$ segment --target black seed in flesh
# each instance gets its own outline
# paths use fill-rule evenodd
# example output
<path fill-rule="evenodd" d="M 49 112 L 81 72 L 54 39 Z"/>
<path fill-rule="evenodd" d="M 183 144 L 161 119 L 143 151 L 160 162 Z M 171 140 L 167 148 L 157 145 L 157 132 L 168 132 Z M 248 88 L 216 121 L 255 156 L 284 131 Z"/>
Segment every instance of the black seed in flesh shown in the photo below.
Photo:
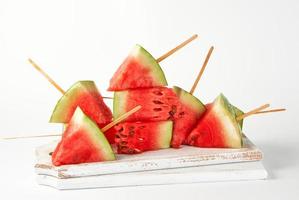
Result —
<path fill-rule="evenodd" d="M 120 137 L 119 134 L 116 134 L 115 137 L 117 139 L 121 138 Z"/>
<path fill-rule="evenodd" d="M 147 126 L 141 125 L 143 126 L 139 126 L 140 129 L 143 129 Z M 160 117 L 158 116 L 154 116 L 154 118 L 156 117 Z"/>
<path fill-rule="evenodd" d="M 49 155 L 52 156 L 53 152 L 50 152 Z"/>
<path fill-rule="evenodd" d="M 153 100 L 154 105 L 155 104 L 160 104 L 158 105 L 164 104 L 164 103 L 158 100 Z"/>
<path fill-rule="evenodd" d="M 160 96 L 164 95 L 163 94 L 161 91 L 153 91 L 153 94 Z"/>
<path fill-rule="evenodd" d="M 154 111 L 158 112 L 162 111 L 162 108 L 153 108 Z"/>

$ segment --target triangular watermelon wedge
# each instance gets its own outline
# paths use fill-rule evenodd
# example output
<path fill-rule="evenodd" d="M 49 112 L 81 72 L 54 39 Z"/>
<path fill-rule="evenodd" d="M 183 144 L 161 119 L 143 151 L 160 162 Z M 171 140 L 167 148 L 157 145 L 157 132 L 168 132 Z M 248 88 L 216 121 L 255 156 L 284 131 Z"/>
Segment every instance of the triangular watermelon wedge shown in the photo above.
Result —
<path fill-rule="evenodd" d="M 110 91 L 118 91 L 130 89 L 143 88 L 147 88 L 159 86 L 166 86 L 167 82 L 164 73 L 155 58 L 147 51 L 139 45 L 135 45 L 135 46 L 129 55 L 117 70 L 113 76 L 110 81 L 110 85 L 108 89 Z"/>
<path fill-rule="evenodd" d="M 175 148 L 181 147 L 179 146 L 184 143 L 185 140 L 192 130 L 196 125 L 198 121 L 205 112 L 206 110 L 205 105 L 197 98 L 188 92 L 179 87 L 175 86 L 174 85 L 173 90 L 176 94 L 181 104 L 181 106 L 179 106 L 178 113 L 174 119 L 174 127 L 172 140 L 170 145 Z"/>
<path fill-rule="evenodd" d="M 68 90 L 66 92 L 61 98 L 58 102 L 53 112 L 51 117 L 50 122 L 59 123 L 68 123 L 70 120 L 75 110 L 78 105 L 83 111 L 83 112 L 99 125 L 101 128 L 112 121 L 112 114 L 108 106 L 104 102 L 102 97 L 93 81 L 78 81 Z"/>
<path fill-rule="evenodd" d="M 96 123 L 94 122 L 82 112 L 82 110 L 78 107 L 75 112 L 63 134 L 62 139 L 56 148 L 52 155 L 52 161 L 53 165 L 57 166 L 71 164 L 77 164 L 82 163 L 93 162 L 108 161 L 115 160 L 115 156 L 111 147 L 104 135 L 98 127 Z"/>
<path fill-rule="evenodd" d="M 221 93 L 211 105 L 207 106 L 207 111 L 204 115 L 199 121 L 197 125 L 190 134 L 187 139 L 186 144 L 199 147 L 224 148 L 242 148 L 242 134 L 241 129 L 237 120 L 236 119 L 236 115 L 233 107 Z"/>

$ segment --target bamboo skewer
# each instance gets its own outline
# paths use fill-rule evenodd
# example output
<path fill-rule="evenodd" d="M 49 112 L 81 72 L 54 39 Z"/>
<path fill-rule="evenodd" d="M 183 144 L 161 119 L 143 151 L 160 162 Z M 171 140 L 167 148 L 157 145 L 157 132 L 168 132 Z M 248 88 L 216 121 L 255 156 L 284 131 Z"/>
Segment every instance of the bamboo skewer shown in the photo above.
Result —
<path fill-rule="evenodd" d="M 107 125 L 101 129 L 104 133 L 105 132 L 109 129 L 122 121 L 134 113 L 141 109 L 141 106 L 139 105 L 137 106 L 131 110 L 124 114 L 119 117 Z"/>
<path fill-rule="evenodd" d="M 174 48 L 169 51 L 158 58 L 156 60 L 157 62 L 161 62 L 162 61 L 168 57 L 173 54 L 177 51 L 185 46 L 192 41 L 198 37 L 198 36 L 199 35 L 195 34 L 188 39 L 183 42 Z"/>
<path fill-rule="evenodd" d="M 139 105 L 129 111 L 125 113 L 101 129 L 102 132 L 105 132 L 125 119 L 136 112 L 141 109 L 141 106 Z M 36 138 L 46 137 L 61 136 L 61 134 L 48 134 L 46 135 L 37 135 L 19 136 L 14 136 L 4 137 L 0 138 L 0 139 L 4 140 L 19 139 Z"/>
<path fill-rule="evenodd" d="M 50 77 L 45 71 L 41 69 L 41 67 L 34 62 L 30 57 L 28 60 L 31 65 L 46 78 L 59 92 L 64 95 L 65 93 L 65 91 Z M 111 97 L 107 97 L 103 96 L 104 99 L 114 99 Z"/>
<path fill-rule="evenodd" d="M 213 45 L 212 47 L 210 47 L 208 54 L 207 54 L 204 62 L 198 75 L 189 93 L 192 94 L 193 94 L 198 84 L 199 80 L 200 80 L 207 65 L 211 55 L 214 49 Z"/>
<path fill-rule="evenodd" d="M 270 113 L 277 112 L 286 111 L 286 109 L 285 108 L 281 108 L 279 109 L 275 109 L 260 111 L 255 113 L 255 114 L 259 114 Z"/>
<path fill-rule="evenodd" d="M 29 58 L 28 60 L 32 66 L 44 76 L 55 88 L 63 94 L 65 94 L 65 92 L 51 77 L 36 64 L 33 60 Z"/>
<path fill-rule="evenodd" d="M 261 106 L 252 110 L 237 117 L 236 120 L 239 121 L 251 115 L 256 114 L 256 113 L 261 111 L 269 107 L 271 105 L 269 104 L 265 104 Z"/>

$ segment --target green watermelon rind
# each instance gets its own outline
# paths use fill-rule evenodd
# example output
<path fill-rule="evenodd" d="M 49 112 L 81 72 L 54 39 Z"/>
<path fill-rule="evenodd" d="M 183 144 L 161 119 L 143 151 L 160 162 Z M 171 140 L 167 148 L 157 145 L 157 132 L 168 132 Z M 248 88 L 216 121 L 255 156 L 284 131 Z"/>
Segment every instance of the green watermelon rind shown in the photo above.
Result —
<path fill-rule="evenodd" d="M 81 130 L 85 130 L 85 133 L 87 133 L 91 140 L 101 153 L 105 161 L 111 161 L 116 159 L 116 158 L 113 151 L 111 146 L 105 136 L 103 132 L 99 129 L 97 125 L 94 121 L 84 114 L 82 110 L 78 107 L 74 113 L 71 123 L 72 123 L 78 126 Z"/>
<path fill-rule="evenodd" d="M 177 86 L 175 86 L 174 85 L 173 90 L 177 95 L 182 103 L 194 111 L 197 112 L 198 115 L 202 115 L 206 110 L 205 105 L 197 98 L 188 92 L 181 88 Z"/>
<path fill-rule="evenodd" d="M 236 115 L 235 111 L 233 107 L 225 96 L 221 93 L 216 99 L 213 104 L 220 105 L 221 112 L 220 110 L 219 113 L 223 113 L 225 116 L 223 117 L 227 117 L 230 121 L 229 125 L 230 123 L 237 132 L 237 135 L 234 135 L 238 138 L 233 138 L 237 140 L 235 141 L 234 142 L 234 148 L 240 148 L 243 146 L 242 135 L 241 127 L 236 119 Z M 228 126 L 228 123 L 223 123 L 223 125 Z M 236 143 L 240 142 L 239 143 L 239 144 Z"/>
<path fill-rule="evenodd" d="M 98 91 L 96 86 L 94 82 L 93 81 L 89 81 L 85 80 L 87 81 L 79 81 L 72 85 L 59 100 L 56 105 L 53 111 L 50 119 L 49 122 L 54 123 L 68 123 L 64 116 L 65 116 L 66 109 L 74 102 L 75 102 L 80 95 L 81 92 L 84 91 L 88 92 L 89 91 Z"/>
<path fill-rule="evenodd" d="M 168 84 L 164 73 L 158 62 L 156 60 L 149 52 L 140 45 L 138 44 L 136 44 L 131 53 L 131 55 L 132 55 L 145 64 L 144 66 L 148 66 L 150 69 L 152 77 L 155 78 L 155 83 L 159 84 L 155 86 L 167 86 L 167 84 Z"/>
<path fill-rule="evenodd" d="M 233 107 L 235 114 L 236 119 L 238 116 L 245 114 L 244 113 L 244 112 L 237 107 L 233 105 L 231 106 Z M 243 119 L 239 121 L 238 122 L 241 129 L 242 131 L 243 125 Z"/>
<path fill-rule="evenodd" d="M 160 124 L 158 129 L 159 129 L 160 136 L 157 139 L 159 143 L 158 146 L 162 149 L 166 148 L 170 148 L 172 136 L 173 130 L 173 123 L 172 121 L 168 121 L 162 122 L 161 120 L 161 124 Z"/>
<path fill-rule="evenodd" d="M 127 97 L 129 93 L 128 91 L 117 91 L 119 92 L 114 92 L 113 105 L 113 115 L 114 119 L 120 117 L 121 114 L 127 112 L 126 107 Z"/>

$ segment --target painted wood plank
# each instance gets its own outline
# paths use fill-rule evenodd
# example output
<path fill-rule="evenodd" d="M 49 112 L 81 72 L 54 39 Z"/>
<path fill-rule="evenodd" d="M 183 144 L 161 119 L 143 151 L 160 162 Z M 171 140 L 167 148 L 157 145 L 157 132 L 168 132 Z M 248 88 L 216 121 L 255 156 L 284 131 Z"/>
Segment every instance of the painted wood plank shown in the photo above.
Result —
<path fill-rule="evenodd" d="M 259 180 L 267 178 L 267 173 L 260 160 L 255 162 L 236 163 L 216 165 L 183 168 L 159 170 L 139 172 L 104 175 L 62 179 L 47 175 L 37 175 L 37 182 L 42 185 L 50 186 L 61 190 L 74 189 L 100 188 L 105 187 L 139 186 L 144 185 L 152 185 L 171 184 L 188 183 L 209 182 L 232 181 Z"/>
<path fill-rule="evenodd" d="M 258 161 L 262 159 L 262 152 L 246 138 L 244 138 L 244 148 L 238 149 L 228 149 L 206 148 L 200 148 L 188 146 L 184 146 L 179 149 L 167 149 L 156 151 L 151 151 L 135 155 L 117 155 L 117 161 L 89 163 L 56 167 L 51 164 L 51 157 L 49 154 L 56 146 L 57 142 L 37 148 L 36 153 L 37 159 L 37 163 L 35 166 L 36 174 L 49 175 L 63 179 L 77 177 L 93 176 L 107 174 L 134 172 L 152 170 L 169 169 L 185 167 L 191 167 L 216 164 L 238 162 Z"/>

